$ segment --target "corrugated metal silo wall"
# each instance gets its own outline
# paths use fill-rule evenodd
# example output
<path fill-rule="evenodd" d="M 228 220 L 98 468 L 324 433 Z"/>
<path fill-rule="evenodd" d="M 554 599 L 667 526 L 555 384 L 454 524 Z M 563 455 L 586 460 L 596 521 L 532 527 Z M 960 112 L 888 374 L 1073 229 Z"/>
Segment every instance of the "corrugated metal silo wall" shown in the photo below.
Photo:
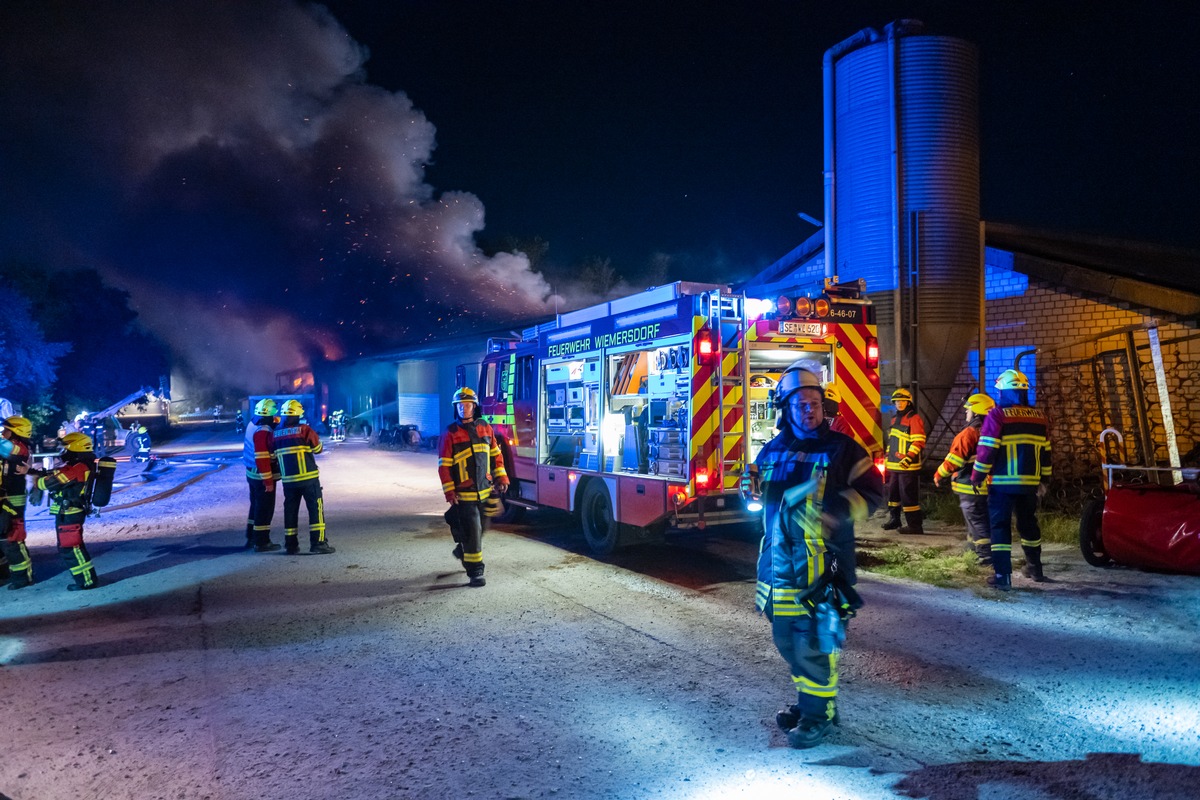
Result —
<path fill-rule="evenodd" d="M 891 117 L 892 81 L 886 40 L 844 54 L 834 65 L 834 231 L 837 274 L 846 279 L 863 277 L 878 306 L 885 382 L 913 379 L 912 359 L 917 358 L 922 409 L 940 409 L 977 329 L 980 299 L 978 57 L 973 45 L 955 38 L 917 35 L 898 38 L 898 175 L 893 175 Z M 914 342 L 904 333 L 902 365 L 894 363 L 893 291 L 896 287 L 894 247 L 899 255 L 900 281 L 905 292 L 910 269 L 917 268 L 919 333 Z M 901 332 L 906 332 L 911 321 L 908 297 L 902 297 Z M 898 221 L 892 203 L 898 192 Z M 894 191 L 894 177 L 901 188 Z"/>

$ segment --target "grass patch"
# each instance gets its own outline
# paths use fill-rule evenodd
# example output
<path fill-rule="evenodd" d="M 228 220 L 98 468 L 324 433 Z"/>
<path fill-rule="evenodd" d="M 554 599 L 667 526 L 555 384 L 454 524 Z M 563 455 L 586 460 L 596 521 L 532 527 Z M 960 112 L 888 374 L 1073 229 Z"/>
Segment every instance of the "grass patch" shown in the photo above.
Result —
<path fill-rule="evenodd" d="M 1043 541 L 1064 544 L 1078 544 L 1079 540 L 1080 519 L 1079 515 L 1069 515 L 1065 513 L 1056 511 L 1052 512 L 1039 511 L 1038 516 Z"/>
<path fill-rule="evenodd" d="M 1043 507 L 1038 512 L 1038 518 L 1042 533 L 1043 541 L 1061 544 L 1078 544 L 1080 514 L 1061 510 L 1048 510 Z M 922 493 L 921 501 L 922 509 L 926 519 L 939 521 L 957 527 L 965 527 L 965 521 L 962 515 L 957 496 L 948 492 L 934 491 Z M 1014 544 L 1019 538 L 1016 531 L 1014 517 Z"/>
<path fill-rule="evenodd" d="M 978 583 L 981 576 L 985 574 L 978 564 L 974 553 L 933 547 L 914 549 L 894 544 L 875 549 L 859 547 L 858 562 L 862 568 L 876 573 L 914 580 L 942 587 L 958 587 Z"/>

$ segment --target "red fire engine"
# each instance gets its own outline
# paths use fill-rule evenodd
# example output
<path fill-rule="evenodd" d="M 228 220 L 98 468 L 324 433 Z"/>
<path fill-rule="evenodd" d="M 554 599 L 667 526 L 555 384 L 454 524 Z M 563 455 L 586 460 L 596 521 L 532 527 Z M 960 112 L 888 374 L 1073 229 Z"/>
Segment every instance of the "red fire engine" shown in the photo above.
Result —
<path fill-rule="evenodd" d="M 549 507 L 578 513 L 589 547 L 598 554 L 661 535 L 665 531 L 755 519 L 739 489 L 746 465 L 774 434 L 773 386 L 784 369 L 799 357 L 819 363 L 825 381 L 836 381 L 842 397 L 841 411 L 854 435 L 874 454 L 882 454 L 877 340 L 873 309 L 860 282 L 842 285 L 828 281 L 817 299 L 797 294 L 779 298 L 770 314 L 754 310 L 763 304 L 718 285 L 679 282 L 561 315 L 522 334 L 521 340 L 491 340 L 479 376 L 480 407 L 502 438 L 512 486 L 506 499 L 512 517 L 525 508 Z"/>

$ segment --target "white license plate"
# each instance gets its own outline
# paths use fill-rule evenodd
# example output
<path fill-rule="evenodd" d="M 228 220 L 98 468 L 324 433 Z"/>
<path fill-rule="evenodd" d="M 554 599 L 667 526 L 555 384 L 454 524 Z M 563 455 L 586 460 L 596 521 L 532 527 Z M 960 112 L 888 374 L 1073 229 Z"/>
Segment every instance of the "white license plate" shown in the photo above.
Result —
<path fill-rule="evenodd" d="M 819 337 L 823 335 L 823 325 L 819 322 L 780 321 L 779 326 L 779 331 L 781 334 L 801 336 Z"/>

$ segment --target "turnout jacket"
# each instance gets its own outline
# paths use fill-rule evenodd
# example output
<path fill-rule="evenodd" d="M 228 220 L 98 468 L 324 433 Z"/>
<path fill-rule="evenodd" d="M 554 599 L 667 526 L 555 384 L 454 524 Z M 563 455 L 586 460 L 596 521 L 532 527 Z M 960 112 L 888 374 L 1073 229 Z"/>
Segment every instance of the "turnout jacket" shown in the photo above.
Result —
<path fill-rule="evenodd" d="M 1035 494 L 1040 483 L 1051 478 L 1051 446 L 1046 415 L 1040 409 L 1011 401 L 1007 405 L 991 408 L 982 424 L 972 477 L 974 483 L 981 483 L 990 475 L 992 493 L 1018 494 Z"/>
<path fill-rule="evenodd" d="M 315 431 L 308 424 L 300 424 L 294 427 L 278 428 L 273 432 L 274 451 L 279 478 L 284 485 L 309 480 L 316 480 L 319 476 L 315 455 L 322 452 L 323 445 Z"/>
<path fill-rule="evenodd" d="M 248 479 L 262 480 L 270 486 L 276 478 L 274 458 L 275 454 L 274 431 L 269 425 L 260 424 L 247 426 L 244 438 L 243 461 Z"/>
<path fill-rule="evenodd" d="M 926 442 L 926 430 L 924 421 L 911 401 L 906 411 L 894 414 L 888 436 L 888 446 L 885 465 L 887 470 L 896 472 L 919 471 Z M 911 464 L 907 467 L 902 467 L 898 462 L 907 457 Z"/>
<path fill-rule="evenodd" d="M 51 497 L 50 512 L 56 515 L 83 514 L 86 510 L 85 506 L 86 500 L 85 495 L 94 462 L 90 459 L 76 462 L 65 464 L 38 478 L 36 485 L 38 489 L 49 492 Z"/>
<path fill-rule="evenodd" d="M 25 482 L 30 464 L 30 449 L 26 442 L 18 438 L 0 438 L 0 487 L 0 494 L 8 498 L 11 503 L 23 505 L 25 501 L 26 486 Z"/>
<path fill-rule="evenodd" d="M 866 450 L 851 437 L 830 430 L 827 421 L 811 437 L 797 438 L 785 420 L 782 431 L 762 448 L 755 462 L 764 508 L 764 534 L 758 562 L 756 607 L 769 616 L 803 616 L 809 613 L 800 597 L 825 575 L 831 557 L 836 557 L 840 579 L 850 586 L 856 581 L 854 523 L 870 516 L 883 500 L 882 480 Z"/>
<path fill-rule="evenodd" d="M 475 419 L 468 422 L 457 421 L 449 425 L 441 440 L 438 472 L 446 499 L 450 503 L 456 496 L 459 501 L 482 502 L 491 496 L 495 480 L 502 478 L 507 479 L 503 456 L 493 429 L 489 423 L 481 419 Z"/>
<path fill-rule="evenodd" d="M 943 479 L 950 478 L 952 490 L 956 493 L 971 495 L 986 494 L 987 490 L 986 483 L 977 486 L 972 483 L 971 478 L 976 459 L 976 452 L 980 437 L 980 430 L 983 420 L 982 416 L 976 416 L 964 429 L 957 434 L 946 457 L 936 470 L 936 476 Z"/>

